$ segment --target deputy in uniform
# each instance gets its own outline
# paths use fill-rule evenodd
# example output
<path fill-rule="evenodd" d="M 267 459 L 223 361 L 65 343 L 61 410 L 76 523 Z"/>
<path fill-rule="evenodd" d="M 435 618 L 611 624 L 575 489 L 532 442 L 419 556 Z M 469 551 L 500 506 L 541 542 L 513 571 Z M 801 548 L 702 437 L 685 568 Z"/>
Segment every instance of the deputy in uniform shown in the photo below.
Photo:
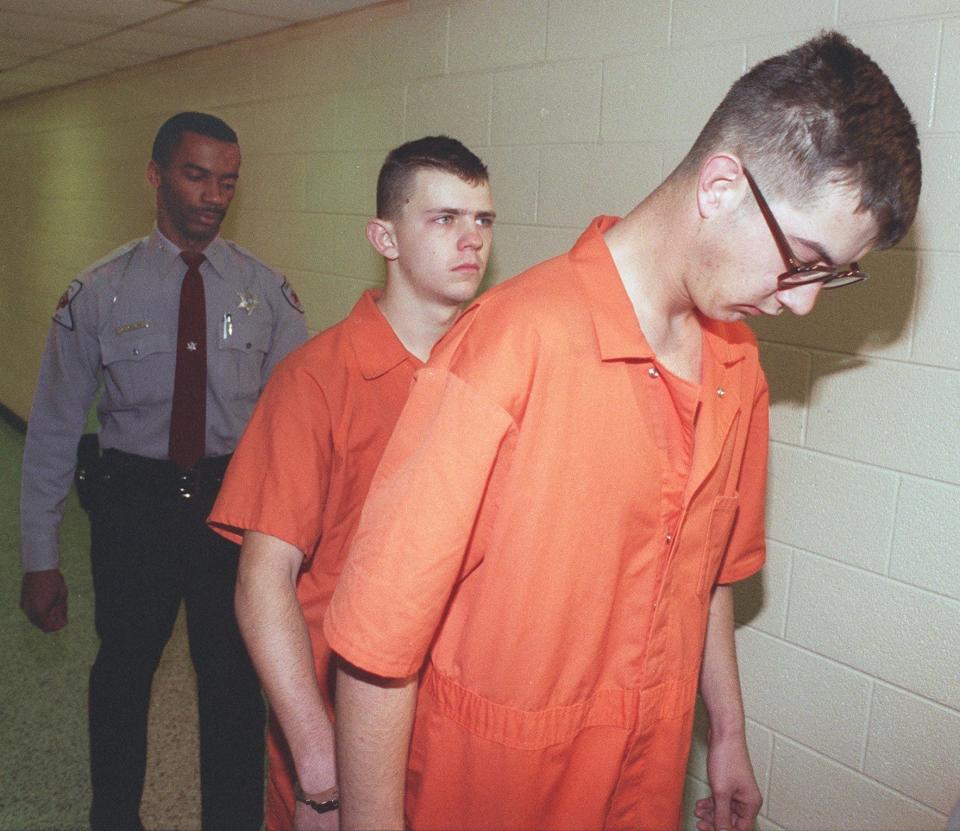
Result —
<path fill-rule="evenodd" d="M 147 717 L 152 678 L 183 599 L 186 606 L 191 657 L 197 675 L 203 829 L 259 829 L 262 813 L 264 705 L 257 680 L 237 629 L 233 607 L 238 547 L 208 530 L 204 520 L 214 501 L 225 468 L 270 372 L 287 353 L 307 339 L 302 307 L 288 283 L 248 252 L 217 235 L 239 179 L 240 153 L 236 133 L 218 117 L 186 111 L 170 118 L 157 132 L 146 176 L 156 192 L 157 224 L 150 236 L 125 245 L 82 273 L 60 298 L 48 337 L 26 436 L 21 503 L 23 581 L 21 607 L 42 631 L 57 631 L 67 623 L 67 587 L 58 566 L 58 532 L 88 409 L 102 387 L 97 409 L 101 452 L 85 470 L 83 500 L 91 517 L 91 558 L 99 650 L 90 675 L 89 712 L 93 829 L 141 829 L 139 806 L 145 775 Z"/>

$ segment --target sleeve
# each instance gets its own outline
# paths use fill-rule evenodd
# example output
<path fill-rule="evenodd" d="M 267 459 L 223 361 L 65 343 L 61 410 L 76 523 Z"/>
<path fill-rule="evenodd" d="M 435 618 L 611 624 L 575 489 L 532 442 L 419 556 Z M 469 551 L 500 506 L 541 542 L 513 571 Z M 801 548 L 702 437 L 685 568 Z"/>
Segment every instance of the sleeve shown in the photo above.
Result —
<path fill-rule="evenodd" d="M 764 523 L 769 433 L 769 388 L 763 372 L 758 366 L 756 388 L 751 410 L 739 485 L 739 508 L 725 557 L 717 580 L 718 584 L 729 584 L 749 577 L 761 568 L 765 559 L 765 532 Z"/>
<path fill-rule="evenodd" d="M 52 569 L 58 566 L 58 531 L 76 465 L 77 446 L 85 425 L 86 417 L 99 385 L 100 352 L 94 298 L 77 279 L 63 296 L 49 331 L 28 424 L 23 461 L 21 491 L 21 558 L 25 572 Z"/>
<path fill-rule="evenodd" d="M 213 530 L 227 538 L 240 543 L 244 530 L 256 530 L 287 541 L 309 557 L 321 536 L 332 461 L 332 425 L 329 407 L 318 382 L 299 365 L 281 365 L 267 384 L 232 458 L 219 494 L 208 521 Z"/>
<path fill-rule="evenodd" d="M 307 341 L 308 335 L 303 308 L 294 290 L 283 276 L 271 272 L 272 279 L 279 281 L 277 293 L 279 295 L 274 302 L 274 315 L 271 345 L 262 370 L 262 385 L 266 383 L 275 368 L 285 356 Z"/>
<path fill-rule="evenodd" d="M 333 649 L 355 665 L 383 677 L 408 677 L 420 668 L 463 566 L 487 487 L 506 438 L 516 429 L 512 418 L 504 409 L 478 394 L 471 386 L 447 370 L 428 367 L 418 373 L 409 399 L 377 470 L 348 559 L 324 621 L 324 633 Z"/>

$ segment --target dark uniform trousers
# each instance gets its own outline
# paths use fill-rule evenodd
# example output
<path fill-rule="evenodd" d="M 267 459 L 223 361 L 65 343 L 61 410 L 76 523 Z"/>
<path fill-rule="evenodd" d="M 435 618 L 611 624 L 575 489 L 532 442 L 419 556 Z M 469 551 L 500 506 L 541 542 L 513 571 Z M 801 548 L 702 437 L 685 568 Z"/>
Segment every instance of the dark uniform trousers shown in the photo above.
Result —
<path fill-rule="evenodd" d="M 200 780 L 203 831 L 260 829 L 262 823 L 265 708 L 259 685 L 236 624 L 233 601 L 239 547 L 214 533 L 205 524 L 229 457 L 205 459 L 189 472 L 179 471 L 173 463 L 106 450 L 91 481 L 93 498 L 88 498 L 92 538 L 91 557 L 95 597 L 95 620 L 100 646 L 89 680 L 89 719 L 92 792 L 91 825 L 94 831 L 140 831 L 139 807 L 145 779 L 148 710 L 153 675 L 172 630 L 182 598 L 186 607 L 190 652 L 197 679 L 200 735 Z"/>

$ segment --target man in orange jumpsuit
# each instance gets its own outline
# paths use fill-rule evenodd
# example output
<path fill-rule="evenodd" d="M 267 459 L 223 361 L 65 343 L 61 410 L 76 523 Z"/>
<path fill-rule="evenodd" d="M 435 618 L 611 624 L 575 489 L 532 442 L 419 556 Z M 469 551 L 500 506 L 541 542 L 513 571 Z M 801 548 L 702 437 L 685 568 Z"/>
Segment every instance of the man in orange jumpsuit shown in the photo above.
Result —
<path fill-rule="evenodd" d="M 384 291 L 366 291 L 347 318 L 314 338 L 282 362 L 265 390 L 237 450 L 209 521 L 218 532 L 242 542 L 236 599 L 238 622 L 271 704 L 267 825 L 269 829 L 335 827 L 337 821 L 333 732 L 325 707 L 333 712 L 328 689 L 330 652 L 320 627 L 374 471 L 407 396 L 413 374 L 428 357 L 435 342 L 447 331 L 464 303 L 472 299 L 484 273 L 492 240 L 493 208 L 486 167 L 468 148 L 448 137 L 428 137 L 399 146 L 388 155 L 378 179 L 377 217 L 367 224 L 367 239 L 387 261 Z"/>
<path fill-rule="evenodd" d="M 342 828 L 401 828 L 405 819 L 413 829 L 677 829 L 698 684 L 709 716 L 709 797 L 698 802 L 699 829 L 752 829 L 761 800 L 747 753 L 734 643 L 731 583 L 753 574 L 764 561 L 763 515 L 768 395 L 754 337 L 741 321 L 750 314 L 809 313 L 821 289 L 863 280 L 858 258 L 899 241 L 913 220 L 921 182 L 917 134 L 909 114 L 881 69 L 841 36 L 832 32 L 757 66 L 734 85 L 676 172 L 622 220 L 600 216 L 569 251 L 490 291 L 468 309 L 420 372 L 376 475 L 347 562 L 323 624 L 329 643 L 339 655 L 336 728 Z"/>

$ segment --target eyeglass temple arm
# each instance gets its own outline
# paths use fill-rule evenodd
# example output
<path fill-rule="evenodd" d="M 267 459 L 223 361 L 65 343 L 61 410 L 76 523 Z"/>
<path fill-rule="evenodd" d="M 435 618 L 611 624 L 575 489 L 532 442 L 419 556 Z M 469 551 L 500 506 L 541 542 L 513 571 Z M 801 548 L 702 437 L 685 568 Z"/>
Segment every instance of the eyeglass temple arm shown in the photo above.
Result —
<path fill-rule="evenodd" d="M 801 265 L 795 258 L 764 197 L 746 167 L 742 167 L 743 172 L 758 205 L 785 263 L 795 268 Z"/>

